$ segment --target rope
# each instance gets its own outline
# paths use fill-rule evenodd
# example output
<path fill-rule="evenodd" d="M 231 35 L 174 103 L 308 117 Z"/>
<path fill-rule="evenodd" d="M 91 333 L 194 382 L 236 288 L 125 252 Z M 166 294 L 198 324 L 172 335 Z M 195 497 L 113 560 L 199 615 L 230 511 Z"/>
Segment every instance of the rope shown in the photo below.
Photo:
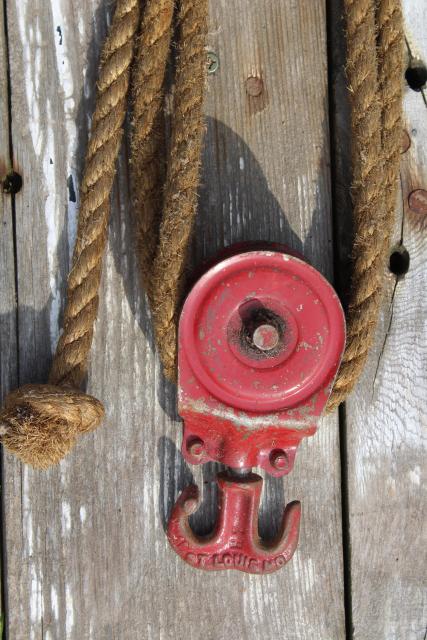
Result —
<path fill-rule="evenodd" d="M 98 84 L 98 96 L 92 123 L 92 133 L 88 146 L 81 190 L 81 200 L 77 236 L 72 265 L 68 280 L 67 299 L 63 323 L 63 332 L 59 340 L 50 375 L 50 382 L 54 384 L 68 384 L 77 387 L 83 382 L 87 369 L 87 362 L 93 335 L 93 327 L 97 315 L 103 254 L 105 249 L 110 208 L 109 200 L 115 173 L 115 167 L 122 138 L 133 46 L 139 18 L 138 0 L 118 0 L 110 33 L 103 49 Z"/>
<path fill-rule="evenodd" d="M 189 242 L 197 209 L 197 192 L 199 181 L 204 126 L 202 109 L 206 69 L 205 42 L 207 31 L 208 5 L 206 0 L 182 0 L 178 17 L 179 40 L 172 125 L 172 135 L 165 189 L 165 199 L 157 249 L 151 279 L 152 308 L 155 332 L 166 378 L 174 379 L 176 375 L 177 330 L 178 312 L 184 282 L 183 278 Z"/>
<path fill-rule="evenodd" d="M 165 145 L 165 127 L 163 111 L 163 88 L 170 49 L 175 0 L 147 0 L 138 39 L 139 0 L 117 0 L 113 22 L 102 52 L 96 105 L 82 184 L 77 240 L 68 285 L 63 332 L 58 343 L 48 385 L 26 385 L 8 395 L 0 415 L 0 432 L 4 445 L 22 460 L 42 469 L 59 461 L 73 446 L 78 434 L 95 429 L 105 413 L 100 402 L 76 389 L 84 380 L 98 306 L 98 296 L 110 208 L 109 201 L 122 135 L 132 58 L 136 48 L 132 79 L 133 91 L 132 152 L 132 193 L 142 275 L 152 307 L 155 332 L 165 375 L 172 380 L 176 376 L 177 322 L 183 289 L 186 258 L 197 207 L 197 193 L 204 126 L 202 112 L 206 63 L 204 51 L 208 11 L 207 0 L 180 0 L 177 18 L 178 38 L 170 148 L 167 157 L 166 169 L 161 159 Z M 350 393 L 361 372 L 373 339 L 379 311 L 385 262 L 393 223 L 401 134 L 401 100 L 403 69 L 403 36 L 402 17 L 398 0 L 344 0 L 347 24 L 348 61 L 347 68 L 352 104 L 351 118 L 355 239 L 354 243 L 352 288 L 347 320 L 348 336 L 343 361 L 327 408 L 332 411 Z"/>
<path fill-rule="evenodd" d="M 347 316 L 347 342 L 343 358 L 327 408 L 329 413 L 345 400 L 354 387 L 362 371 L 374 337 L 380 309 L 385 269 L 394 219 L 401 138 L 402 85 L 403 73 L 403 24 L 399 0 L 380 0 L 376 16 L 373 0 L 345 0 L 347 31 L 347 69 L 352 107 L 351 125 L 353 180 L 353 195 L 354 239 L 351 296 Z"/>
<path fill-rule="evenodd" d="M 159 227 L 163 203 L 163 187 L 165 179 L 165 165 L 163 160 L 165 149 L 165 126 L 163 114 L 163 87 L 167 63 L 171 45 L 174 0 L 147 0 L 132 74 L 133 102 L 132 143 L 131 148 L 131 170 L 134 220 L 136 229 L 138 254 L 143 283 L 150 298 L 152 266 L 158 242 Z"/>
<path fill-rule="evenodd" d="M 8 395 L 0 415 L 0 425 L 3 445 L 23 461 L 40 469 L 56 463 L 74 446 L 77 436 L 95 428 L 104 417 L 104 409 L 99 401 L 76 390 L 85 377 L 98 307 L 98 296 L 110 208 L 109 200 L 122 134 L 134 41 L 139 19 L 139 0 L 117 0 L 113 21 L 102 51 L 96 104 L 82 182 L 77 237 L 67 289 L 67 301 L 64 313 L 63 332 L 58 343 L 51 370 L 49 385 L 26 385 Z"/>

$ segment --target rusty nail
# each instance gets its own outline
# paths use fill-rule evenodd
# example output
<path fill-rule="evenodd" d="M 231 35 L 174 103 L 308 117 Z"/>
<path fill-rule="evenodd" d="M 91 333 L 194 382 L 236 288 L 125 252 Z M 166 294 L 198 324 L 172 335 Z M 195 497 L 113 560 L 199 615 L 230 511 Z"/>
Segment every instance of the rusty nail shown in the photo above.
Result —
<path fill-rule="evenodd" d="M 411 145 L 411 140 L 408 131 L 404 129 L 402 130 L 401 147 L 401 154 L 406 153 L 409 149 Z"/>
<path fill-rule="evenodd" d="M 289 467 L 289 462 L 288 457 L 285 451 L 281 449 L 278 449 L 271 452 L 270 456 L 270 460 L 271 464 L 276 470 L 283 471 Z"/>
<path fill-rule="evenodd" d="M 263 92 L 264 84 L 262 79 L 258 76 L 249 76 L 246 81 L 246 91 L 249 96 L 254 97 L 258 97 Z"/>
<path fill-rule="evenodd" d="M 204 441 L 198 438 L 191 438 L 187 443 L 187 449 L 189 453 L 189 454 L 195 457 L 200 458 L 204 452 Z"/>
<path fill-rule="evenodd" d="M 427 214 L 427 191 L 423 189 L 416 189 L 409 194 L 408 201 L 409 207 L 414 213 L 421 214 Z"/>

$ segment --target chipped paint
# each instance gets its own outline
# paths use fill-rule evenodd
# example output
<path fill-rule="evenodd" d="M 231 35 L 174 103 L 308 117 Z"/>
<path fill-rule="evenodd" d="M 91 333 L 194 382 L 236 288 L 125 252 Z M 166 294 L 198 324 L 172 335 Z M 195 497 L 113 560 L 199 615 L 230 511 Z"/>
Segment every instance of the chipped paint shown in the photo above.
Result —
<path fill-rule="evenodd" d="M 243 427 L 248 430 L 253 431 L 267 427 L 272 426 L 290 430 L 303 430 L 309 428 L 313 423 L 313 416 L 303 419 L 282 418 L 280 413 L 262 414 L 261 416 L 251 415 L 244 412 L 236 412 L 232 409 L 219 403 L 215 408 L 208 406 L 202 399 L 196 400 L 189 398 L 181 398 L 180 413 L 193 412 L 204 415 L 211 415 L 230 422 L 238 427 Z"/>

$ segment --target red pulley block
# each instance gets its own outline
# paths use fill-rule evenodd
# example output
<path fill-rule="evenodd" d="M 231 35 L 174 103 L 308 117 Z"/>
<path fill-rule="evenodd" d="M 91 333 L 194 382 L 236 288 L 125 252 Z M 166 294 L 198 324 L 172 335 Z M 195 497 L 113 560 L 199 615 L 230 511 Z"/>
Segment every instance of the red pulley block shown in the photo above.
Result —
<path fill-rule="evenodd" d="M 302 438 L 315 434 L 317 422 L 326 404 L 338 369 L 345 343 L 345 320 L 339 300 L 331 285 L 312 267 L 297 257 L 278 251 L 247 251 L 221 261 L 204 274 L 192 289 L 183 307 L 179 329 L 179 359 L 178 410 L 184 422 L 182 453 L 187 462 L 195 465 L 216 460 L 235 470 L 240 477 L 219 475 L 219 518 L 214 532 L 209 537 L 199 538 L 191 531 L 187 518 L 197 507 L 197 489 L 193 486 L 184 491 L 173 510 L 168 527 L 169 541 L 178 554 L 189 564 L 206 570 L 235 569 L 253 573 L 269 573 L 278 569 L 293 555 L 298 539 L 300 503 L 288 504 L 283 522 L 282 533 L 274 543 L 263 542 L 258 535 L 258 510 L 262 479 L 249 471 L 256 465 L 277 478 L 292 471 L 297 447 Z"/>

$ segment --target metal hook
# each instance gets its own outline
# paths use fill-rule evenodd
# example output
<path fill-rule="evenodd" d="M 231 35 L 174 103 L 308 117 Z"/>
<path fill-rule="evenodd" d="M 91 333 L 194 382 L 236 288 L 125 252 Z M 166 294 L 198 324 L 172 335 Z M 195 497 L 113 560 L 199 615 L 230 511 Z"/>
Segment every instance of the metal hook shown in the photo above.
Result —
<path fill-rule="evenodd" d="M 259 508 L 263 479 L 254 473 L 241 477 L 231 477 L 225 473 L 220 473 L 217 478 L 219 491 L 217 523 L 212 533 L 202 537 L 195 535 L 189 523 L 189 516 L 196 511 L 199 505 L 199 490 L 194 484 L 184 490 L 175 505 L 168 526 L 168 538 L 171 545 L 179 556 L 191 566 L 208 571 L 233 569 L 249 573 L 260 574 L 273 573 L 286 564 L 292 557 L 298 543 L 301 508 L 299 501 L 288 504 L 284 512 L 280 533 L 273 541 L 266 541 L 261 539 L 258 532 L 258 522 Z"/>

